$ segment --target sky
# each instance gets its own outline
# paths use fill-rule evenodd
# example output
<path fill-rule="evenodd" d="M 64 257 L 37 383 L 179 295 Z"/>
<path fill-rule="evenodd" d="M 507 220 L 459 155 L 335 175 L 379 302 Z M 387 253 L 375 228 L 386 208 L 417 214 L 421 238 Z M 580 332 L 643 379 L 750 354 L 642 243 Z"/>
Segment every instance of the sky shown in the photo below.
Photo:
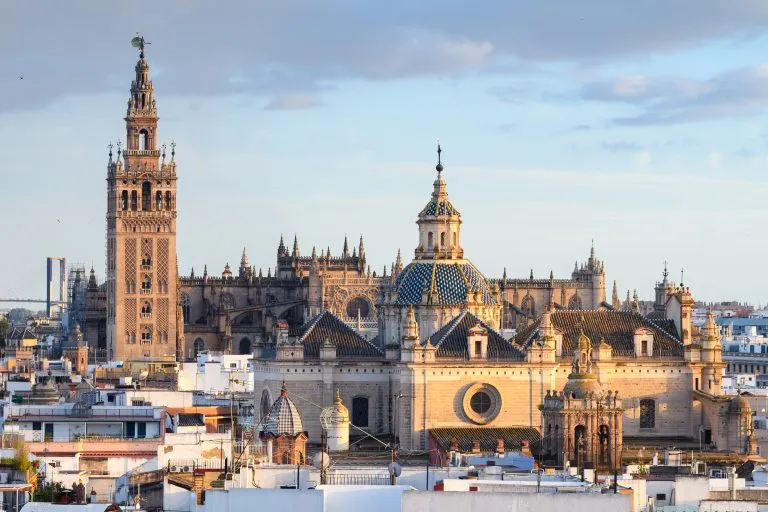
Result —
<path fill-rule="evenodd" d="M 438 138 L 442 144 L 448 193 L 461 214 L 464 253 L 489 277 L 511 276 L 568 277 L 575 262 L 587 259 L 592 239 L 605 267 L 609 289 L 616 279 L 622 298 L 629 288 L 648 300 L 667 260 L 674 278 L 685 268 L 685 282 L 699 300 L 741 300 L 762 305 L 768 301 L 768 273 L 764 269 L 768 238 L 760 235 L 768 220 L 768 3 L 764 0 L 578 0 L 394 1 L 377 3 L 346 0 L 223 1 L 183 0 L 113 2 L 98 0 L 0 2 L 0 219 L 4 225 L 0 254 L 0 297 L 45 297 L 45 257 L 62 256 L 104 274 L 107 145 L 125 138 L 123 118 L 138 52 L 129 43 L 138 31 L 151 43 L 147 50 L 160 118 L 159 142 L 178 144 L 178 256 L 181 273 L 221 272 L 226 263 L 236 267 L 245 246 L 252 266 L 274 267 L 278 240 L 297 236 L 302 254 L 328 247 L 339 255 L 345 235 L 356 242 L 363 235 L 369 262 L 379 273 L 394 260 L 399 247 L 408 262 L 417 243 L 416 216 L 431 194 Z"/>

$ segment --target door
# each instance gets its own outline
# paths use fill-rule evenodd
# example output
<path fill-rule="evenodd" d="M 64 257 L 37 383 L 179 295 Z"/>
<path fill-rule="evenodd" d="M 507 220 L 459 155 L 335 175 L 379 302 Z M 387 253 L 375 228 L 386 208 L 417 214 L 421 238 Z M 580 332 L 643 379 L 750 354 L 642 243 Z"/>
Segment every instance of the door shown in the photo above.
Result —
<path fill-rule="evenodd" d="M 47 441 L 53 441 L 53 424 L 51 423 L 45 423 L 44 426 L 44 440 Z"/>

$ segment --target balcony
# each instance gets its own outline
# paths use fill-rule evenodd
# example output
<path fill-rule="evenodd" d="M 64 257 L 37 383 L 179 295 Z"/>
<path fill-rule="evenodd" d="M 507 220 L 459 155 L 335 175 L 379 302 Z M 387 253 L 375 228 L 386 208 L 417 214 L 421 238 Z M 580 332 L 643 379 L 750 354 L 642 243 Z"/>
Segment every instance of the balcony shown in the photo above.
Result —
<path fill-rule="evenodd" d="M 140 290 L 140 294 L 143 295 L 149 295 L 152 293 L 152 289 L 150 288 L 143 288 Z"/>
<path fill-rule="evenodd" d="M 146 313 L 142 312 L 144 313 L 140 313 L 140 318 L 143 319 L 151 319 L 152 317 L 151 311 L 150 313 Z"/>

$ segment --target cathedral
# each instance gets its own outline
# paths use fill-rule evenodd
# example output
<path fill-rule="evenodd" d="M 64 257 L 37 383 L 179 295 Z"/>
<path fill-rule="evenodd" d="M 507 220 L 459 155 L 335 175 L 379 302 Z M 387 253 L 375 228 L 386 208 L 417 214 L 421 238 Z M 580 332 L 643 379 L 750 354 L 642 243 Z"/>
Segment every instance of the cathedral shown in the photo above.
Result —
<path fill-rule="evenodd" d="M 439 146 L 435 179 L 425 205 L 417 212 L 413 259 L 405 265 L 399 249 L 393 263 L 380 274 L 371 271 L 362 236 L 352 248 L 345 237 L 341 251 L 314 248 L 302 254 L 297 237 L 288 246 L 281 236 L 276 253 L 276 266 L 265 271 L 251 266 L 244 248 L 238 268 L 211 273 L 206 264 L 201 275 L 179 276 L 176 261 L 176 150 L 157 145 L 158 110 L 142 44 L 128 103 L 125 148 L 119 143 L 116 156 L 110 151 L 107 172 L 107 283 L 97 286 L 93 270 L 88 284 L 88 310 L 85 339 L 92 351 L 102 350 L 110 360 L 165 359 L 190 360 L 203 350 L 251 354 L 260 414 L 266 416 L 277 396 L 293 395 L 310 443 L 321 439 L 320 408 L 332 406 L 337 397 L 348 405 L 355 431 L 397 437 L 403 449 L 426 450 L 437 433 L 469 428 L 477 434 L 505 429 L 538 429 L 542 454 L 561 465 L 567 461 L 615 467 L 624 437 L 647 439 L 676 437 L 694 439 L 702 434 L 717 449 L 748 453 L 752 450 L 751 411 L 743 399 L 722 396 L 719 385 L 723 367 L 719 331 L 710 315 L 699 333 L 691 325 L 692 296 L 689 288 L 664 280 L 657 286 L 654 312 L 644 317 L 630 301 L 620 304 L 615 283 L 611 302 L 606 302 L 604 266 L 592 249 L 586 262 L 576 265 L 569 279 L 507 278 L 488 278 L 470 260 L 462 245 L 463 218 L 450 198 Z"/>

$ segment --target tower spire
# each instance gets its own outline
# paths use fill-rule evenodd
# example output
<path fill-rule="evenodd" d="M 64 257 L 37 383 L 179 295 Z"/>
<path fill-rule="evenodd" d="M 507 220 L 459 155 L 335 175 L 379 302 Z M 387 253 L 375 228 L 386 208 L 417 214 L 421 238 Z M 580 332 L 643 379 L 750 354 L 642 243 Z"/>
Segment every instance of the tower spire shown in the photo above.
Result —
<path fill-rule="evenodd" d="M 617 283 L 615 279 L 613 283 L 612 302 L 612 306 L 615 310 L 619 310 L 621 306 L 621 305 L 619 297 Z"/>
<path fill-rule="evenodd" d="M 343 248 L 342 253 L 342 258 L 347 258 L 349 255 L 348 244 L 348 240 L 346 235 L 345 235 Z"/>
<path fill-rule="evenodd" d="M 437 150 L 438 162 L 436 166 L 436 168 L 438 175 L 438 180 L 441 176 L 441 172 L 445 169 L 441 161 L 441 155 L 442 151 L 441 146 L 439 140 L 438 141 L 437 146 Z"/>
<path fill-rule="evenodd" d="M 294 240 L 292 252 L 292 257 L 294 258 L 298 258 L 299 256 L 299 250 L 297 238 L 297 235 L 294 235 Z"/>

